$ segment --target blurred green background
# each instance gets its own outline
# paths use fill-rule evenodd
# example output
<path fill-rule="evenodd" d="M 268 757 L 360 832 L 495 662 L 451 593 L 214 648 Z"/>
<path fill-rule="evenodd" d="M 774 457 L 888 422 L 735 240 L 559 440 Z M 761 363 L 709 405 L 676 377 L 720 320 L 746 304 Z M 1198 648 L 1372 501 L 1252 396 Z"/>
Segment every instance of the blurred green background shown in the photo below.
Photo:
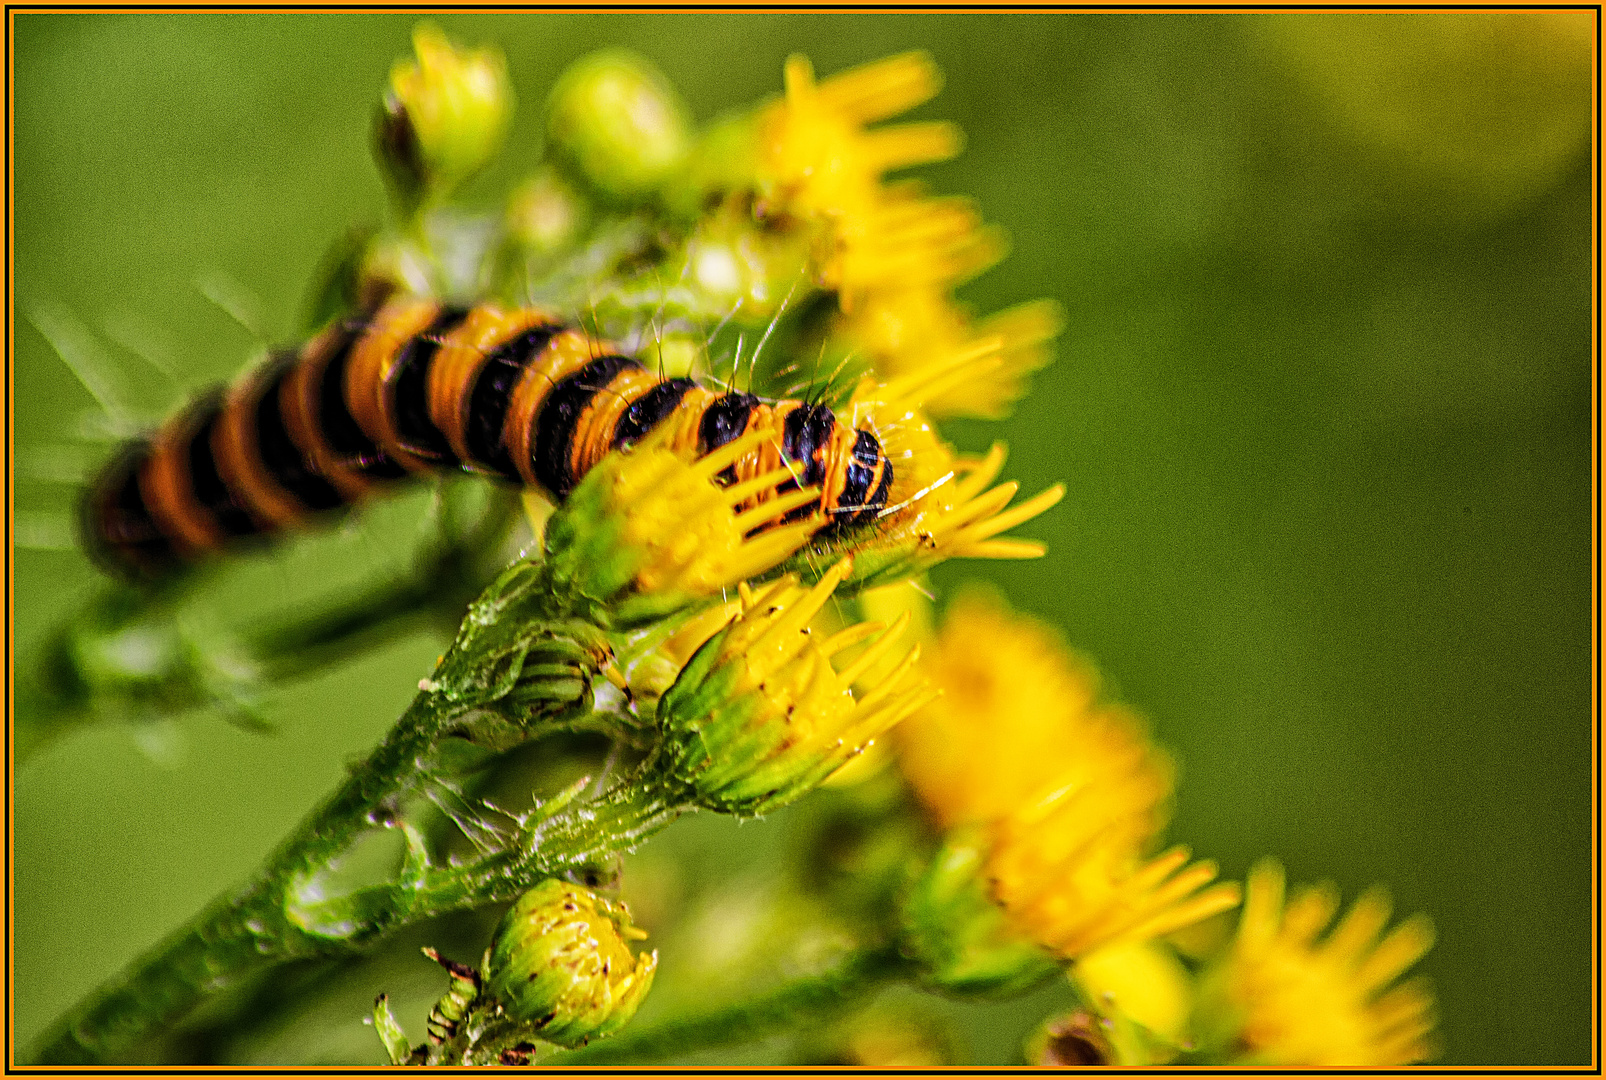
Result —
<path fill-rule="evenodd" d="M 1069 497 L 1025 532 L 1051 544 L 1042 562 L 944 567 L 938 585 L 981 576 L 1066 629 L 1184 765 L 1173 833 L 1238 876 L 1262 853 L 1281 856 L 1295 879 L 1390 885 L 1401 910 L 1431 913 L 1441 939 L 1422 967 L 1436 982 L 1448 1063 L 1587 1063 L 1591 1046 L 1591 13 L 993 16 L 442 15 L 459 41 L 501 43 L 522 100 L 507 160 L 476 189 L 489 199 L 537 158 L 539 101 L 566 63 L 604 44 L 635 47 L 661 66 L 701 120 L 779 89 L 783 58 L 805 51 L 822 75 L 899 50 L 927 48 L 948 75 L 945 92 L 914 115 L 956 119 L 970 138 L 962 158 L 924 172 L 940 190 L 974 195 L 1015 240 L 1011 258 L 963 290 L 983 312 L 1049 295 L 1069 316 L 1056 361 L 1008 422 L 954 427 L 963 446 L 1005 437 L 1027 491 L 1063 480 Z M 260 344 L 202 294 L 225 295 L 273 341 L 290 335 L 314 263 L 334 235 L 384 208 L 368 149 L 370 112 L 391 61 L 408 50 L 409 16 L 29 15 L 15 17 L 15 285 L 21 313 L 57 304 L 109 342 L 119 337 L 171 363 L 176 386 L 108 343 L 110 366 L 131 403 L 155 412 L 250 361 Z M 396 716 L 439 649 L 420 635 L 277 696 L 278 736 L 261 738 L 195 714 L 166 729 L 85 731 L 32 760 L 15 780 L 15 1019 L 23 1047 L 74 1000 L 242 876 Z M 18 320 L 15 361 L 18 535 L 45 545 L 62 540 L 73 490 L 42 475 L 94 463 L 105 451 L 79 434 L 90 399 L 27 320 Z M 399 555 L 371 527 L 325 536 L 239 569 L 224 615 Z M 756 827 L 700 817 L 647 850 L 699 859 L 685 874 L 763 873 L 789 828 L 785 813 Z M 95 582 L 75 552 L 20 550 L 15 566 L 18 655 Z M 357 1021 L 379 985 L 361 979 L 314 1030 L 283 1032 L 252 1051 L 265 1060 L 378 1060 L 379 1044 Z M 1003 1061 L 1047 1004 L 978 1010 L 968 1035 L 975 1056 Z M 405 535 L 417 499 L 378 510 L 380 524 Z M 405 977 L 438 994 L 426 964 L 408 959 Z"/>

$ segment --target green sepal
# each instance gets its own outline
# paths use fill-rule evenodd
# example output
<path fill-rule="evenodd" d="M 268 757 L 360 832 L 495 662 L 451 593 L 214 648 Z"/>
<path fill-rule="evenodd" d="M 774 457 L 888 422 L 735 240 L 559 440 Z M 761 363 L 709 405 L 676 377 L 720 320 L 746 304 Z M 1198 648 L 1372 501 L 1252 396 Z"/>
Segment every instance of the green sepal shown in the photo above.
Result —
<path fill-rule="evenodd" d="M 997 997 L 1019 994 L 1036 987 L 1058 973 L 1061 967 L 1053 956 L 1009 927 L 1003 911 L 991 898 L 985 879 L 985 847 L 977 830 L 963 829 L 952 831 L 906 894 L 902 905 L 903 953 L 921 964 L 921 981 L 931 988 L 958 995 Z"/>
<path fill-rule="evenodd" d="M 383 1044 L 392 1065 L 401 1065 L 406 1063 L 411 1052 L 410 1044 L 403 1030 L 395 1018 L 389 1006 L 388 995 L 380 994 L 375 1000 L 372 1015 L 372 1023 Z"/>
<path fill-rule="evenodd" d="M 324 252 L 315 271 L 304 302 L 305 313 L 301 321 L 303 336 L 310 336 L 337 318 L 348 317 L 360 311 L 364 292 L 363 269 L 371 246 L 379 231 L 377 225 L 365 224 L 350 227 L 337 237 Z"/>

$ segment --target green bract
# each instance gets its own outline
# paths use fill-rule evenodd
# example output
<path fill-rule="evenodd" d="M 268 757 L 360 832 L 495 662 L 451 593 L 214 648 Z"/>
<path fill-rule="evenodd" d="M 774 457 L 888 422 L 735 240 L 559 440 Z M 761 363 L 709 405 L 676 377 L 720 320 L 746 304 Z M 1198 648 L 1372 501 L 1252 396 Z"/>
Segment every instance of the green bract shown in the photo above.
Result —
<path fill-rule="evenodd" d="M 970 995 L 1007 995 L 1031 988 L 1060 970 L 1051 955 L 1009 929 L 1001 909 L 992 901 L 984 875 L 985 853 L 981 837 L 974 830 L 958 829 L 951 833 L 906 896 L 903 907 L 904 951 L 922 966 L 922 980 L 935 989 Z"/>

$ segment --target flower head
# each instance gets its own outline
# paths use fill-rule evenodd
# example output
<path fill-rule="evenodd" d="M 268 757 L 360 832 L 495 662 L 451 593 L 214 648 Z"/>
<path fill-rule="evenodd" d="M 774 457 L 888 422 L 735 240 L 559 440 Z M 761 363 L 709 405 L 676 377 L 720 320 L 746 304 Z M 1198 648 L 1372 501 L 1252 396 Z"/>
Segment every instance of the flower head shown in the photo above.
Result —
<path fill-rule="evenodd" d="M 1099 702 L 1093 669 L 1069 655 L 1052 631 L 1028 619 L 1011 615 L 996 601 L 971 595 L 955 602 L 933 648 L 927 671 L 945 695 L 923 709 L 898 736 L 899 762 L 923 802 L 942 823 L 987 822 L 989 840 L 986 868 L 993 896 L 1016 932 L 1069 960 L 1107 944 L 1154 937 L 1235 905 L 1236 886 L 1205 888 L 1217 871 L 1207 862 L 1187 867 L 1187 850 L 1176 847 L 1153 859 L 1145 856 L 1165 822 L 1173 768 L 1130 711 Z"/>
<path fill-rule="evenodd" d="M 1014 925 L 1063 957 L 1071 960 L 1108 944 L 1154 938 L 1236 906 L 1240 896 L 1236 883 L 1224 883 L 1206 888 L 1218 872 L 1211 861 L 1189 864 L 1189 851 L 1180 845 L 1148 859 L 1137 845 L 1155 812 L 1154 793 L 1164 785 L 1140 766 L 1078 785 L 1073 782 L 999 821 L 988 869 L 993 878 L 994 894 Z"/>
<path fill-rule="evenodd" d="M 631 592 L 641 599 L 642 614 L 658 614 L 765 572 L 793 553 L 824 523 L 817 517 L 789 524 L 774 524 L 818 497 L 817 488 L 807 488 L 748 504 L 793 477 L 784 467 L 724 488 L 715 477 L 757 446 L 779 438 L 773 430 L 755 431 L 695 461 L 668 447 L 664 438 L 651 439 L 632 449 L 611 454 L 590 471 L 546 524 L 545 544 L 557 578 L 593 599 L 609 603 Z M 635 610 L 628 607 L 620 617 L 629 618 Z"/>
<path fill-rule="evenodd" d="M 1016 481 L 990 486 L 1002 469 L 1007 451 L 997 444 L 982 458 L 959 457 L 940 439 L 928 418 L 912 407 L 899 412 L 858 401 L 853 405 L 855 421 L 865 416 L 880 439 L 894 475 L 887 506 L 881 513 L 875 539 L 864 543 L 857 556 L 860 566 L 855 579 L 865 589 L 908 578 L 951 558 L 1029 559 L 1042 556 L 1046 549 L 1040 542 L 999 537 L 1004 532 L 1035 517 L 1058 503 L 1064 494 L 1063 484 L 1054 486 L 1012 508 L 1008 505 L 1020 488 Z"/>
<path fill-rule="evenodd" d="M 1100 685 L 1093 666 L 1068 651 L 1055 629 L 1007 609 L 997 596 L 974 587 L 959 594 L 948 607 L 938 635 L 923 655 L 922 665 L 942 694 L 914 715 L 894 736 L 900 767 L 928 809 L 946 826 L 998 819 L 1020 803 L 1024 794 L 1041 790 L 1072 767 L 1084 776 L 1107 767 L 1107 762 L 1145 747 L 1130 731 L 1136 721 L 1124 712 L 1094 706 Z M 1169 771 L 1155 764 L 1156 803 L 1168 793 Z"/>
<path fill-rule="evenodd" d="M 416 61 L 398 61 L 391 73 L 390 86 L 382 105 L 378 128 L 380 160 L 399 196 L 410 208 L 426 196 L 444 196 L 480 169 L 500 150 L 513 110 L 513 94 L 502 55 L 497 49 L 458 50 L 434 24 L 420 23 L 413 32 Z"/>
<path fill-rule="evenodd" d="M 700 805 L 728 813 L 757 814 L 793 801 L 820 783 L 934 693 L 914 671 L 919 649 L 911 650 L 900 665 L 867 692 L 855 697 L 850 686 L 892 649 L 907 620 L 890 626 L 863 622 L 816 643 L 807 626 L 849 570 L 845 559 L 807 591 L 788 576 L 757 592 L 741 586 L 742 614 L 698 650 L 660 702 L 659 714 L 665 737 L 663 769 Z M 881 637 L 841 672 L 832 667 L 832 656 L 879 633 Z"/>
<path fill-rule="evenodd" d="M 633 954 L 626 942 L 647 936 L 632 925 L 627 908 L 584 888 L 551 878 L 524 894 L 504 916 L 487 957 L 486 987 L 512 1016 L 533 1025 L 542 1039 L 570 1047 L 611 1034 L 629 1021 L 652 984 L 658 953 Z"/>
<path fill-rule="evenodd" d="M 865 125 L 897 115 L 933 97 L 940 85 L 940 76 L 928 55 L 909 53 L 868 64 L 816 83 L 809 60 L 798 55 L 788 59 L 785 70 L 785 98 L 762 113 L 758 121 L 758 176 L 761 196 L 785 213 L 826 220 L 866 214 L 876 200 L 882 175 L 894 169 L 944 160 L 958 152 L 961 138 L 955 125 L 941 122 L 911 123 L 870 131 Z"/>
<path fill-rule="evenodd" d="M 912 181 L 884 189 L 857 214 L 837 221 L 832 249 L 826 253 L 819 274 L 821 282 L 837 291 L 843 311 L 852 311 L 889 290 L 944 289 L 970 278 L 1001 259 L 1006 245 L 998 229 L 984 226 L 974 202 L 960 197 L 929 198 Z"/>
<path fill-rule="evenodd" d="M 1364 893 L 1330 932 L 1318 941 L 1338 910 L 1339 897 L 1331 885 L 1301 889 L 1284 905 L 1285 880 L 1282 867 L 1267 859 L 1251 870 L 1237 937 L 1224 959 L 1206 979 L 1207 989 L 1197 1010 L 1204 1018 L 1196 1025 L 1206 1043 L 1234 1047 L 1240 1061 L 1298 1067 L 1362 1066 L 1383 1067 L 1413 1063 L 1433 1057 L 1431 1034 L 1434 1023 L 1432 996 L 1420 978 L 1392 986 L 1433 944 L 1432 924 L 1422 915 L 1407 919 L 1379 938 L 1391 914 L 1389 900 L 1379 888 Z"/>
<path fill-rule="evenodd" d="M 955 304 L 945 288 L 907 283 L 870 293 L 838 320 L 833 332 L 847 350 L 866 354 L 879 378 L 889 384 L 874 391 L 889 407 L 917 408 L 934 417 L 965 416 L 995 419 L 1005 415 L 1025 390 L 1028 375 L 1048 363 L 1052 356 L 1047 344 L 1060 331 L 1062 319 L 1058 305 L 1047 299 L 1025 303 L 972 323 L 967 313 Z"/>

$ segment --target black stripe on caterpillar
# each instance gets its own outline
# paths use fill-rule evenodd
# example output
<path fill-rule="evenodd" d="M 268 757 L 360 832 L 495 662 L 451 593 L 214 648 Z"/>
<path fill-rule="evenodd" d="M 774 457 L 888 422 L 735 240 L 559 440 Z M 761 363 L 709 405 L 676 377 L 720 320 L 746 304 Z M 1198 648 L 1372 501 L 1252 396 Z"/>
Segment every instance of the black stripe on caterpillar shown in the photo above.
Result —
<path fill-rule="evenodd" d="M 758 500 L 802 486 L 820 486 L 819 502 L 792 512 L 791 521 L 819 510 L 827 528 L 838 529 L 870 520 L 886 506 L 893 470 L 876 435 L 841 423 L 828 406 L 712 389 L 692 379 L 658 377 L 636 360 L 543 311 L 483 305 L 464 310 L 413 296 L 391 299 L 368 320 L 336 323 L 296 351 L 280 353 L 230 386 L 194 400 L 148 437 L 125 445 L 90 488 L 81 518 L 86 546 L 108 570 L 130 578 L 156 577 L 247 540 L 296 529 L 319 514 L 352 504 L 406 475 L 464 468 L 532 486 L 560 501 L 605 454 L 659 431 L 671 448 L 701 456 L 755 429 L 779 431 L 721 474 L 731 484 L 787 467 L 795 476 Z"/>

